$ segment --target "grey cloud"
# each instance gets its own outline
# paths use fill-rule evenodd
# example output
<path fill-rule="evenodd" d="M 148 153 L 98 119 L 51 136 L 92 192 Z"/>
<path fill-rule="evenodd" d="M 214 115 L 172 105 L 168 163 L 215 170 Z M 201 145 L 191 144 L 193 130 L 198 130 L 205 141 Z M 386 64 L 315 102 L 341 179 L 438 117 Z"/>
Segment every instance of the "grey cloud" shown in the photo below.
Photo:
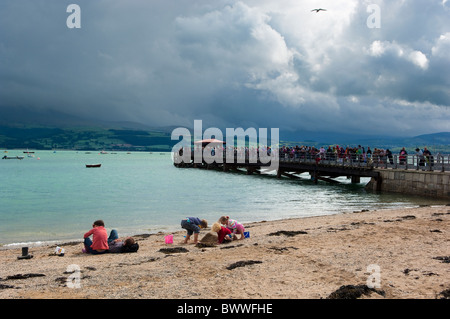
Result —
<path fill-rule="evenodd" d="M 450 37 L 449 8 L 440 1 L 373 1 L 381 6 L 381 29 L 369 29 L 366 25 L 368 1 L 322 1 L 329 11 L 316 14 L 309 11 L 317 4 L 313 1 L 271 1 L 267 0 L 217 1 L 198 0 L 188 1 L 114 1 L 77 1 L 82 11 L 82 28 L 77 30 L 68 29 L 64 24 L 68 14 L 65 10 L 70 1 L 18 1 L 4 0 L 0 5 L 0 111 L 22 106 L 58 110 L 71 114 L 109 120 L 129 120 L 151 125 L 176 125 L 191 126 L 194 119 L 204 119 L 205 125 L 234 127 L 241 126 L 283 127 L 287 129 L 351 131 L 384 134 L 394 126 L 396 134 L 427 133 L 448 129 L 450 99 L 449 82 L 450 60 L 449 55 Z M 433 125 L 419 126 L 425 120 Z"/>

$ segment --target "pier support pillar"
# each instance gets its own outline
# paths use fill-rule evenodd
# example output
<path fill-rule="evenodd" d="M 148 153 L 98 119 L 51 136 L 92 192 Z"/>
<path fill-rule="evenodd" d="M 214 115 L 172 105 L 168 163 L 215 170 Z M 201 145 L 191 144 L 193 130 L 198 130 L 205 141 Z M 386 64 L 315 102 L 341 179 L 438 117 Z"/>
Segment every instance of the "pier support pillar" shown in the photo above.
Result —
<path fill-rule="evenodd" d="M 314 172 L 310 172 L 311 179 L 313 180 L 314 184 L 317 184 L 318 183 L 319 175 L 317 171 L 312 171 Z"/>
<path fill-rule="evenodd" d="M 262 168 L 260 167 L 255 166 L 251 167 L 247 167 L 247 175 L 257 174 L 258 175 L 262 173 L 259 170 Z"/>
<path fill-rule="evenodd" d="M 360 183 L 360 176 L 351 176 L 351 182 L 352 184 L 359 183 Z"/>
<path fill-rule="evenodd" d="M 377 192 L 381 192 L 382 188 L 382 179 L 383 179 L 381 175 L 381 173 L 376 179 L 376 190 Z"/>

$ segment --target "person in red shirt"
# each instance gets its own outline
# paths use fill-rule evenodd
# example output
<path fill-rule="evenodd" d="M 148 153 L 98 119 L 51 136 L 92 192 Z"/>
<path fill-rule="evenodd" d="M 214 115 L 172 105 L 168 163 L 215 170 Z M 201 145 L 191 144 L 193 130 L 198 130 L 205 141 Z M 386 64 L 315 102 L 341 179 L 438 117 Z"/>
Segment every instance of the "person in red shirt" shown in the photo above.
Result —
<path fill-rule="evenodd" d="M 96 220 L 93 224 L 91 230 L 84 234 L 84 243 L 85 249 L 87 253 L 95 254 L 99 254 L 106 253 L 109 248 L 108 241 L 108 237 L 107 232 L 104 226 L 104 222 L 101 220 Z M 93 234 L 93 239 L 88 238 Z"/>
<path fill-rule="evenodd" d="M 218 235 L 218 243 L 220 244 L 224 242 L 225 241 L 230 241 L 232 240 L 231 236 L 232 236 L 231 230 L 227 228 L 222 226 L 218 223 L 214 223 L 211 228 L 214 233 L 215 231 Z"/>

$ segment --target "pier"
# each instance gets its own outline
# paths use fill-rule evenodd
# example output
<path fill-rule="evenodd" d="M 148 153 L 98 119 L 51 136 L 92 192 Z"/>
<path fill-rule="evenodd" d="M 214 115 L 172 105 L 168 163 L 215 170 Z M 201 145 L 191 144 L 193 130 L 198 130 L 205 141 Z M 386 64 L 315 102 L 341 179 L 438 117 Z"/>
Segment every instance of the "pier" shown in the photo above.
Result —
<path fill-rule="evenodd" d="M 223 171 L 241 171 L 249 175 L 269 173 L 279 178 L 284 177 L 299 180 L 300 174 L 309 173 L 311 179 L 316 183 L 320 180 L 330 183 L 340 183 L 334 178 L 341 177 L 347 177 L 353 183 L 361 183 L 361 177 L 371 178 L 365 189 L 371 191 L 392 192 L 441 198 L 450 198 L 450 155 L 441 155 L 436 158 L 432 157 L 426 158 L 414 155 L 383 157 L 363 158 L 359 156 L 332 157 L 320 156 L 286 156 L 276 157 L 277 165 L 273 165 L 273 160 L 269 162 L 260 160 L 257 156 L 251 156 L 247 154 L 240 156 L 236 154 L 231 159 L 224 154 L 214 154 L 214 156 L 207 156 L 195 157 L 193 153 L 187 161 L 185 156 L 182 160 L 180 155 L 174 153 L 174 165 L 181 168 L 185 167 L 203 169 L 211 169 Z"/>

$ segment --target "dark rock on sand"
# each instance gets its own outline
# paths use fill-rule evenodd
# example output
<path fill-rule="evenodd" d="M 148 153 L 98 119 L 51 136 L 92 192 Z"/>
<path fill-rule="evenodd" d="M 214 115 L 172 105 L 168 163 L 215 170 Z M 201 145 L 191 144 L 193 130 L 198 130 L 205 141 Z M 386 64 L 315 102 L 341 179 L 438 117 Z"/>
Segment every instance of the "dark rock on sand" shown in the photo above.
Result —
<path fill-rule="evenodd" d="M 231 270 L 239 267 L 243 267 L 249 265 L 262 263 L 262 261 L 249 260 L 247 261 L 239 261 L 235 263 L 234 263 L 227 267 L 228 270 Z"/>
<path fill-rule="evenodd" d="M 15 287 L 10 285 L 0 284 L 0 290 L 3 289 L 14 289 Z M 16 289 L 18 289 L 17 287 Z"/>
<path fill-rule="evenodd" d="M 443 291 L 438 295 L 443 296 L 439 299 L 450 299 L 450 289 L 447 289 Z"/>
<path fill-rule="evenodd" d="M 274 250 L 275 251 L 279 253 L 286 252 L 284 251 L 289 251 L 289 249 L 299 250 L 298 249 L 298 248 L 290 246 L 291 247 L 269 247 L 268 249 Z"/>
<path fill-rule="evenodd" d="M 301 234 L 307 234 L 307 232 L 303 231 L 288 231 L 280 230 L 282 231 L 272 232 L 274 233 L 269 233 L 268 236 L 277 236 L 284 235 L 290 237 L 292 237 Z"/>
<path fill-rule="evenodd" d="M 440 256 L 438 257 L 434 257 L 433 259 L 439 260 L 443 263 L 450 263 L 450 256 Z"/>
<path fill-rule="evenodd" d="M 42 277 L 46 275 L 44 274 L 30 273 L 28 274 L 18 274 L 6 277 L 5 281 L 6 280 L 11 280 L 26 279 L 36 277 Z"/>
<path fill-rule="evenodd" d="M 65 277 L 58 277 L 55 279 L 55 283 L 56 281 L 60 286 L 65 287 L 67 282 L 67 278 Z"/>
<path fill-rule="evenodd" d="M 228 246 L 220 247 L 220 249 L 228 249 L 235 248 L 243 246 L 243 244 L 238 244 L 236 245 L 232 245 Z"/>
<path fill-rule="evenodd" d="M 197 243 L 195 246 L 195 247 L 200 248 L 211 247 L 215 247 L 216 245 L 215 243 L 211 243 L 207 242 L 205 243 L 199 242 L 201 243 Z"/>
<path fill-rule="evenodd" d="M 171 248 L 162 248 L 158 251 L 166 254 L 179 253 L 190 252 L 185 248 L 183 247 L 175 247 Z"/>
<path fill-rule="evenodd" d="M 363 295 L 369 295 L 373 292 L 374 292 L 384 297 L 385 296 L 385 292 L 381 290 L 380 291 L 373 288 L 370 288 L 366 285 L 344 285 L 346 286 L 342 286 L 337 290 L 331 293 L 326 299 L 356 299 L 362 296 Z"/>
<path fill-rule="evenodd" d="M 412 271 L 417 271 L 417 269 L 410 269 L 406 268 L 403 272 L 406 276 L 407 275 Z"/>
<path fill-rule="evenodd" d="M 90 266 L 86 266 L 85 269 L 93 271 L 94 271 L 98 270 L 94 267 Z"/>

